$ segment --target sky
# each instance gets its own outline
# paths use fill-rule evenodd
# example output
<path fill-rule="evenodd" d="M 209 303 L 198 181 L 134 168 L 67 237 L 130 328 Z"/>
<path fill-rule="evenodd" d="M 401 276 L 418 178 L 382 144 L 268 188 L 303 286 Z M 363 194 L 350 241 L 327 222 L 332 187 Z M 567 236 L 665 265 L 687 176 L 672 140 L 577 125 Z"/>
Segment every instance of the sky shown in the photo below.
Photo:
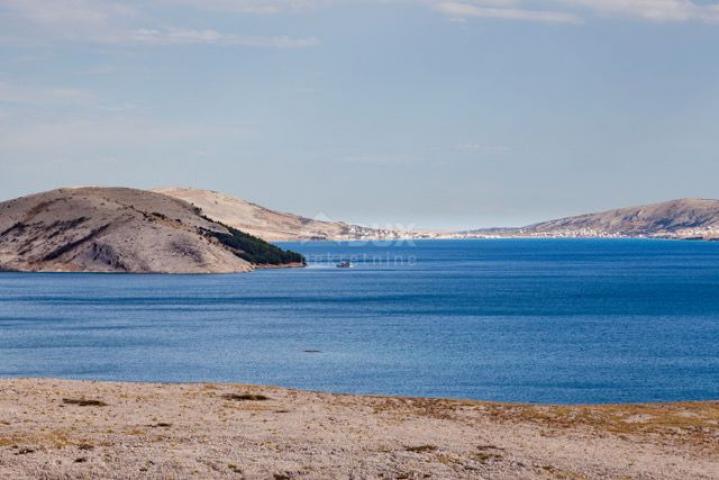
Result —
<path fill-rule="evenodd" d="M 719 4 L 713 1 L 665 0 L 241 0 L 0 0 L 0 200 L 68 185 L 115 185 L 143 188 L 177 185 L 223 191 L 281 211 L 385 227 L 454 229 L 523 225 L 549 218 L 683 197 L 719 197 Z"/>

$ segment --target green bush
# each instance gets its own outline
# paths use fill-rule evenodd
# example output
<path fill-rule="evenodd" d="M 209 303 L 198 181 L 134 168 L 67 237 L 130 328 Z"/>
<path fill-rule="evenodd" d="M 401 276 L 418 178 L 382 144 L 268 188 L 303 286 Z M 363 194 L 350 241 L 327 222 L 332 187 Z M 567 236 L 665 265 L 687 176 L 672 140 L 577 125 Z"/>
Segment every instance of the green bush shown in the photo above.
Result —
<path fill-rule="evenodd" d="M 204 229 L 204 233 L 215 238 L 224 245 L 232 250 L 235 255 L 256 265 L 280 265 L 294 263 L 305 265 L 306 261 L 303 255 L 289 250 L 284 250 L 261 239 L 231 227 L 223 225 L 231 233 L 225 233 Z"/>

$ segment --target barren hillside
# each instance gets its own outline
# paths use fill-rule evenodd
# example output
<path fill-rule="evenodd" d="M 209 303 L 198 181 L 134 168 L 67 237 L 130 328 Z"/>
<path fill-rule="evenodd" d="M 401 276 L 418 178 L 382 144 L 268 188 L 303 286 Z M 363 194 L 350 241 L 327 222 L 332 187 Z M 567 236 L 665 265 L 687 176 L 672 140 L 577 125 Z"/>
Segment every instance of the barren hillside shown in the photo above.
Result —
<path fill-rule="evenodd" d="M 399 236 L 403 233 L 392 230 L 377 229 L 337 222 L 318 220 L 289 213 L 275 211 L 233 196 L 214 191 L 176 187 L 154 189 L 156 191 L 186 201 L 200 208 L 208 217 L 269 241 L 306 240 L 346 240 L 374 238 L 385 238 Z"/>
<path fill-rule="evenodd" d="M 467 234 L 494 234 L 502 236 L 619 236 L 663 236 L 681 238 L 716 238 L 719 234 L 719 200 L 687 198 L 653 204 L 618 209 L 557 219 L 539 223 L 520 228 L 472 230 Z"/>
<path fill-rule="evenodd" d="M 26 271 L 150 272 L 193 273 L 244 272 L 264 264 L 302 263 L 302 258 L 203 217 L 198 209 L 185 202 L 157 193 L 126 188 L 89 188 L 60 189 L 28 196 L 0 203 L 0 269 Z"/>

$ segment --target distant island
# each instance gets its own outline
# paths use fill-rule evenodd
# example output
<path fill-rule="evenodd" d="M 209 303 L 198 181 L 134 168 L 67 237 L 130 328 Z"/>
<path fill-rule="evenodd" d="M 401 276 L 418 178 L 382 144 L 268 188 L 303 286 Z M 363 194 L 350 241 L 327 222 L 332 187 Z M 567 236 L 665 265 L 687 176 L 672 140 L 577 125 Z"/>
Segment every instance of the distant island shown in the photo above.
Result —
<path fill-rule="evenodd" d="M 261 239 L 206 217 L 200 209 L 181 200 L 157 193 L 127 188 L 65 188 L 23 197 L 0 203 L 0 270 L 15 271 L 58 272 L 199 273 L 222 273 L 247 272 L 258 268 L 302 266 L 306 262 L 302 255 L 284 250 Z"/>

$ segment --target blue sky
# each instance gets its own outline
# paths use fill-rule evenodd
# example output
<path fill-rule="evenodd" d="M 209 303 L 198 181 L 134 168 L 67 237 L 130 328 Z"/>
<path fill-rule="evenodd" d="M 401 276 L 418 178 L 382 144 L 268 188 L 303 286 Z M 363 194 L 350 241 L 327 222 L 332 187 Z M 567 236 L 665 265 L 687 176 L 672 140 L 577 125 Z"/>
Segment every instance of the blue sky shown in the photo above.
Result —
<path fill-rule="evenodd" d="M 719 61 L 719 7 L 716 3 L 681 0 L 344 0 L 153 0 L 118 2 L 103 0 L 0 0 L 0 197 L 7 198 L 66 185 L 191 186 L 224 191 L 276 209 L 370 224 L 446 228 L 519 225 L 558 216 L 688 196 L 719 197 Z"/>

